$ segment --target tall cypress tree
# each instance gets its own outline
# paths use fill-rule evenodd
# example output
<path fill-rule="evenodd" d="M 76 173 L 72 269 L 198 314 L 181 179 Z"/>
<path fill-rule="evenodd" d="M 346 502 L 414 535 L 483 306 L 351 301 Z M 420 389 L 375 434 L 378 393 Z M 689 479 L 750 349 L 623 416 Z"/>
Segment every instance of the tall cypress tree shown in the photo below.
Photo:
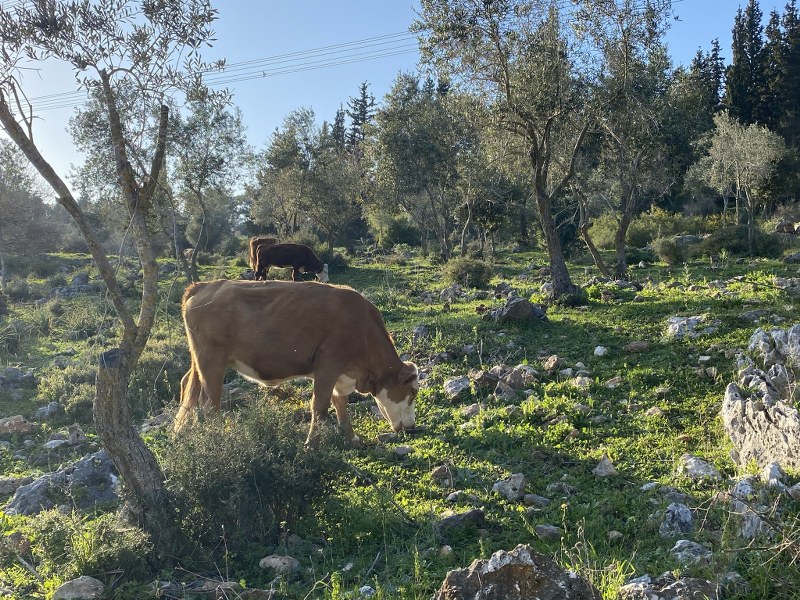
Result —
<path fill-rule="evenodd" d="M 337 149 L 342 150 L 345 148 L 346 142 L 345 110 L 341 107 L 337 110 L 331 132 L 331 136 Z"/>
<path fill-rule="evenodd" d="M 797 10 L 796 0 L 790 0 L 786 6 L 782 21 L 783 29 L 783 54 L 781 58 L 781 80 L 777 88 L 777 103 L 779 107 L 778 130 L 782 135 L 790 148 L 798 148 L 800 144 L 800 17 Z"/>
<path fill-rule="evenodd" d="M 784 38 L 781 28 L 781 19 L 779 13 L 773 9 L 770 14 L 770 18 L 765 31 L 767 41 L 764 47 L 764 74 L 765 82 L 762 102 L 764 107 L 762 124 L 766 125 L 771 131 L 777 131 L 781 109 L 779 100 L 785 68 L 785 47 Z"/>
<path fill-rule="evenodd" d="M 733 30 L 732 61 L 728 69 L 726 81 L 726 104 L 732 116 L 743 124 L 763 123 L 768 116 L 764 100 L 766 83 L 765 74 L 765 54 L 763 36 L 762 13 L 756 0 L 749 0 L 744 12 L 740 8 L 737 13 Z"/>
<path fill-rule="evenodd" d="M 364 127 L 374 118 L 376 104 L 374 96 L 368 92 L 369 84 L 365 81 L 359 85 L 359 95 L 356 97 L 351 97 L 348 103 L 347 115 L 351 118 L 351 125 L 347 135 L 347 145 L 353 151 L 357 151 L 360 147 L 365 137 Z"/>

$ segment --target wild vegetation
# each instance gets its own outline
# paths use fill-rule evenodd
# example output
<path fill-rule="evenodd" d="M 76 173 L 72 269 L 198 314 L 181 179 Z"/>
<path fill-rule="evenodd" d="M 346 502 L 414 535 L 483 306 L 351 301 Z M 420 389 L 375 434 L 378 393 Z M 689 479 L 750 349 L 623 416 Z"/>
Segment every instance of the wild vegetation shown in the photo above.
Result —
<path fill-rule="evenodd" d="M 0 149 L 0 371 L 27 379 L 25 387 L 0 385 L 1 418 L 18 415 L 35 422 L 29 431 L 0 436 L 0 475 L 11 483 L 49 473 L 103 448 L 122 479 L 122 497 L 83 510 L 84 490 L 58 491 L 52 509 L 30 516 L 0 513 L 0 585 L 11 598 L 50 598 L 59 583 L 82 574 L 103 579 L 110 598 L 189 597 L 203 581 L 274 590 L 283 598 L 354 597 L 368 584 L 379 598 L 429 598 L 447 570 L 525 541 L 590 579 L 610 599 L 629 576 L 671 570 L 714 579 L 734 569 L 748 582 L 732 595 L 789 599 L 798 587 L 798 501 L 776 493 L 767 499 L 775 535 L 746 543 L 735 535 L 735 520 L 720 499 L 727 483 L 696 483 L 676 471 L 685 452 L 705 457 L 728 478 L 737 474 L 718 416 L 725 385 L 736 377 L 736 356 L 757 326 L 794 324 L 796 299 L 779 281 L 797 275 L 798 119 L 800 24 L 795 0 L 771 14 L 766 28 L 756 0 L 734 16 L 732 62 L 725 66 L 716 40 L 687 66 L 672 65 L 663 39 L 673 9 L 669 0 L 559 2 L 502 0 L 423 0 L 413 29 L 419 36 L 424 71 L 399 74 L 386 97 L 377 102 L 365 81 L 329 123 L 302 106 L 288 115 L 260 153 L 247 147 L 240 113 L 226 90 L 213 92 L 203 84 L 203 74 L 224 69 L 224 62 L 206 63 L 199 52 L 212 41 L 216 12 L 206 0 L 83 0 L 23 3 L 0 9 Z M 247 276 L 246 239 L 256 233 L 310 246 L 329 266 L 331 281 L 353 286 L 379 307 L 401 353 L 420 364 L 424 378 L 418 401 L 419 431 L 390 437 L 365 398 L 353 398 L 354 425 L 368 447 L 351 449 L 331 430 L 314 453 L 302 447 L 310 386 L 300 381 L 264 392 L 231 373 L 225 390 L 232 411 L 177 437 L 166 427 L 188 359 L 178 304 L 189 281 Z M 67 62 L 88 99 L 68 125 L 86 160 L 66 181 L 36 146 L 37 108 L 29 104 L 19 74 L 30 61 Z M 679 567 L 657 529 L 669 487 L 688 497 L 701 518 L 694 538 L 715 550 L 711 563 Z M 522 364 L 539 372 L 526 389 L 504 399 L 474 384 L 462 397 L 448 399 L 443 383 L 475 369 Z M 547 311 L 547 321 L 503 325 L 492 319 L 503 283 Z M 513 473 L 524 473 L 528 490 L 551 500 L 535 509 L 496 495 L 492 484 Z M 696 339 L 665 339 L 666 318 L 699 314 L 715 322 L 714 330 Z M 444 514 L 482 506 L 487 524 L 444 534 L 436 525 Z M 258 561 L 272 553 L 297 557 L 301 567 L 292 577 L 276 577 Z M 621 474 L 600 480 L 591 472 L 606 455 Z M 552 356 L 583 377 L 582 384 L 543 363 Z M 560 527 L 559 539 L 541 537 L 541 523 Z M 644 353 L 625 348 L 646 341 Z"/>

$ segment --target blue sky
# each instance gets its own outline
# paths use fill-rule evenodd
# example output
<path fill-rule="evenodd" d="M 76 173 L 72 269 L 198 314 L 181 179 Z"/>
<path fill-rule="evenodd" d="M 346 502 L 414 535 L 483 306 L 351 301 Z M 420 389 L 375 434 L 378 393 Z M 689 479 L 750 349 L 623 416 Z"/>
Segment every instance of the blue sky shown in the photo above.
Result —
<path fill-rule="evenodd" d="M 388 90 L 399 71 L 415 71 L 418 57 L 410 37 L 403 34 L 415 17 L 416 1 L 412 0 L 280 0 L 227 0 L 217 3 L 219 18 L 215 25 L 217 40 L 214 47 L 203 52 L 207 59 L 226 58 L 230 72 L 225 77 L 245 120 L 249 142 L 256 148 L 264 148 L 274 128 L 279 127 L 287 114 L 298 107 L 313 108 L 318 120 L 332 120 L 337 109 L 358 93 L 358 86 L 363 81 L 369 82 L 371 91 L 379 102 Z M 673 7 L 680 19 L 673 23 L 666 39 L 674 64 L 688 64 L 698 49 L 708 50 L 712 39 L 719 38 L 724 57 L 729 57 L 733 21 L 738 8 L 745 0 L 676 0 Z M 45 155 L 59 174 L 66 175 L 70 164 L 80 161 L 64 128 L 74 108 L 66 107 L 42 112 L 33 135 Z M 25 90 L 31 98 L 75 90 L 72 75 L 67 69 L 47 68 L 40 77 L 28 76 Z M 761 0 L 760 5 L 766 17 L 773 8 L 783 13 L 784 3 Z"/>

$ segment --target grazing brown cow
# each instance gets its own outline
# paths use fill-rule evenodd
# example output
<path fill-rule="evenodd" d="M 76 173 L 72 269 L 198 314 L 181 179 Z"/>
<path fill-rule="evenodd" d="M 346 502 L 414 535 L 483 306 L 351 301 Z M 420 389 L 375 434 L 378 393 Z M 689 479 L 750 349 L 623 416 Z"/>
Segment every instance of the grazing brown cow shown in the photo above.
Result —
<path fill-rule="evenodd" d="M 348 395 L 355 390 L 373 395 L 382 413 L 395 431 L 415 426 L 414 402 L 419 386 L 416 365 L 400 359 L 377 308 L 352 288 L 311 282 L 258 282 L 219 280 L 189 285 L 183 297 L 183 315 L 191 357 L 191 367 L 181 381 L 181 402 L 174 429 L 179 430 L 198 407 L 205 412 L 219 412 L 223 380 L 226 370 L 231 367 L 247 378 L 265 385 L 274 385 L 287 379 L 306 377 L 314 379 L 311 407 L 312 418 L 307 443 L 316 442 L 318 421 L 325 416 L 332 402 L 341 428 L 346 438 L 356 445 L 360 440 L 354 432 L 347 411 Z"/>
<path fill-rule="evenodd" d="M 277 238 L 271 237 L 260 237 L 256 236 L 251 238 L 249 241 L 249 262 L 250 268 L 255 272 L 257 264 L 257 251 L 259 246 L 263 245 L 268 246 L 276 244 L 278 242 Z"/>
<path fill-rule="evenodd" d="M 314 272 L 319 280 L 323 282 L 328 282 L 328 269 L 327 264 L 323 264 L 309 247 L 301 244 L 282 243 L 267 246 L 262 244 L 258 247 L 256 261 L 255 280 L 265 280 L 270 266 L 285 267 L 293 267 L 292 277 L 293 281 L 302 281 L 301 272 Z"/>

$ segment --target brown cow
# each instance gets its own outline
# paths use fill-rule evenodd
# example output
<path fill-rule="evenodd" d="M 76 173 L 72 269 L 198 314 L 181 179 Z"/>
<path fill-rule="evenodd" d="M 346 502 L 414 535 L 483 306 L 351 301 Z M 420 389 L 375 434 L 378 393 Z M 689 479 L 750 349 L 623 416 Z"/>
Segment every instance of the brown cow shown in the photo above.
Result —
<path fill-rule="evenodd" d="M 293 267 L 292 277 L 293 281 L 302 281 L 301 272 L 314 272 L 319 280 L 323 282 L 328 282 L 328 264 L 323 264 L 309 247 L 301 244 L 281 243 L 268 246 L 262 244 L 258 247 L 256 261 L 255 280 L 265 280 L 270 266 L 285 267 Z"/>
<path fill-rule="evenodd" d="M 311 407 L 312 417 L 307 442 L 313 444 L 317 436 L 317 425 L 333 403 L 339 424 L 346 438 L 357 445 L 360 440 L 354 432 L 347 413 L 348 395 L 355 390 L 373 395 L 382 413 L 395 431 L 413 427 L 415 423 L 414 401 L 419 387 L 416 365 L 400 359 L 377 308 L 352 288 L 311 282 L 258 282 L 219 280 L 190 285 L 183 296 L 183 315 L 191 356 L 191 367 L 181 381 L 181 402 L 174 429 L 179 430 L 198 407 L 207 412 L 219 412 L 223 380 L 226 370 L 231 367 L 247 378 L 265 385 L 274 385 L 289 378 L 306 377 L 314 379 Z"/>
<path fill-rule="evenodd" d="M 268 246 L 276 244 L 278 242 L 277 238 L 271 237 L 262 237 L 254 236 L 249 241 L 249 262 L 250 268 L 255 272 L 257 264 L 257 251 L 259 246 L 263 245 Z"/>

